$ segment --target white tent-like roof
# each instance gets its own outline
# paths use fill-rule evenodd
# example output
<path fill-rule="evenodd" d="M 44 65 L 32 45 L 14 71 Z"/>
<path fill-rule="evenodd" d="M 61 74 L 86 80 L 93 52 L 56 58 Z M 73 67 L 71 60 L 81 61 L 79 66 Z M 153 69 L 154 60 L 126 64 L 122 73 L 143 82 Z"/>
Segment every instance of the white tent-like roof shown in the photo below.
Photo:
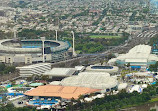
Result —
<path fill-rule="evenodd" d="M 126 89 L 128 85 L 127 83 L 122 83 L 118 85 L 118 90 Z"/>
<path fill-rule="evenodd" d="M 61 83 L 61 81 L 54 81 L 49 84 L 51 85 L 60 85 Z"/>
<path fill-rule="evenodd" d="M 76 70 L 75 68 L 53 68 L 53 69 L 44 73 L 43 75 L 53 76 L 58 77 L 65 77 L 70 76 L 74 74 Z"/>
<path fill-rule="evenodd" d="M 83 73 L 79 74 L 78 76 L 74 76 L 68 77 L 64 79 L 61 81 L 61 85 L 66 86 L 72 86 L 87 87 L 97 89 L 108 89 L 113 88 L 117 86 L 118 82 L 115 78 L 108 76 L 110 75 L 106 73 L 102 74 L 104 73 L 98 73 L 94 72 L 96 73 L 91 72 L 91 75 L 89 71 L 88 73 L 90 74 L 86 74 L 86 72 Z"/>
<path fill-rule="evenodd" d="M 147 45 L 138 45 L 136 46 L 130 50 L 129 51 L 128 53 L 119 55 L 117 58 L 116 58 L 112 60 L 118 61 L 118 60 L 120 61 L 124 61 L 126 63 L 139 63 L 136 65 L 144 65 L 148 63 L 146 62 L 154 61 L 158 61 L 158 57 L 156 55 L 152 54 L 151 53 L 151 46 Z M 111 62 L 111 60 L 109 60 L 109 64 Z M 112 61 L 113 62 L 115 61 Z"/>
<path fill-rule="evenodd" d="M 135 76 L 151 76 L 146 72 L 138 72 L 136 73 L 132 74 Z"/>

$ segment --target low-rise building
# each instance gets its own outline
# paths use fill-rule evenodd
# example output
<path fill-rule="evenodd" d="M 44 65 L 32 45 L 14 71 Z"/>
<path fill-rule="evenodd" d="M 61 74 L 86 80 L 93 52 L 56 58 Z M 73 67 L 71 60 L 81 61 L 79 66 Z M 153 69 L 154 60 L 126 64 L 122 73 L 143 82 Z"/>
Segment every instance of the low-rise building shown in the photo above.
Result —
<path fill-rule="evenodd" d="M 75 74 L 77 70 L 78 69 L 72 68 L 54 68 L 52 69 L 47 71 L 42 75 L 46 75 L 49 76 L 50 79 L 57 78 L 63 78 L 71 76 Z"/>
<path fill-rule="evenodd" d="M 40 64 L 35 64 L 21 67 L 17 67 L 17 68 L 19 71 L 21 77 L 31 77 L 33 75 L 41 75 L 45 72 L 49 70 L 51 70 L 51 63 L 38 63 Z"/>

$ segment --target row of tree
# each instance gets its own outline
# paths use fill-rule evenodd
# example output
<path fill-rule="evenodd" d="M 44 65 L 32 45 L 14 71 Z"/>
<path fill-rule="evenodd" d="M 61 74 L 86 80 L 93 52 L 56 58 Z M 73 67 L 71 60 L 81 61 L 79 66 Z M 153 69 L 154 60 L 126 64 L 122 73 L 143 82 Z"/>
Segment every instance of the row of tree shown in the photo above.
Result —
<path fill-rule="evenodd" d="M 152 71 L 157 72 L 158 70 L 158 62 L 155 63 L 157 64 L 152 64 L 149 66 L 149 70 Z"/>
<path fill-rule="evenodd" d="M 149 101 L 153 97 L 155 97 L 158 93 L 158 83 L 155 85 L 149 86 L 145 89 L 144 89 L 142 93 L 140 93 L 136 92 L 136 91 L 132 93 L 128 93 L 125 91 L 124 90 L 115 95 L 113 95 L 105 96 L 104 98 L 96 99 L 91 102 L 82 102 L 81 104 L 80 100 L 73 100 L 73 102 L 69 103 L 69 106 L 67 107 L 67 111 L 76 111 L 74 110 L 83 111 L 111 111 L 115 111 L 119 109 L 128 107 L 130 106 L 139 105 Z"/>
<path fill-rule="evenodd" d="M 39 38 L 44 36 L 48 39 L 55 39 L 55 34 L 56 36 L 55 32 L 56 33 L 55 31 L 51 31 L 49 30 L 45 31 L 32 29 L 23 29 L 22 31 L 18 33 L 18 37 L 19 37 L 23 39 L 23 38 L 30 39 L 39 39 Z M 68 37 L 72 36 L 70 32 L 64 31 L 65 32 L 61 31 L 58 31 L 58 36 L 60 40 L 64 37 Z"/>
<path fill-rule="evenodd" d="M 110 111 L 114 111 L 118 110 L 122 108 L 126 108 L 130 106 L 139 105 L 147 102 L 157 95 L 158 93 L 158 83 L 157 83 L 154 85 L 148 86 L 148 87 L 144 89 L 142 93 L 140 93 L 136 92 L 136 91 L 132 93 L 128 93 L 124 90 L 115 95 L 106 95 L 104 98 L 96 99 L 91 102 L 81 102 L 79 99 L 83 99 L 83 96 L 81 96 L 78 100 L 71 99 L 71 101 L 68 105 L 67 109 L 65 110 L 70 111 Z M 0 109 L 3 111 L 36 111 L 36 109 L 34 108 L 22 107 L 24 108 L 16 108 L 11 104 L 5 105 L 7 106 L 0 105 Z M 91 95 L 93 95 L 92 93 Z"/>
<path fill-rule="evenodd" d="M 39 111 L 35 109 L 37 108 L 35 108 L 22 107 L 18 108 L 14 107 L 15 106 L 11 103 L 7 104 L 6 106 L 4 106 L 0 104 L 0 111 Z"/>
<path fill-rule="evenodd" d="M 14 73 L 16 71 L 15 66 L 8 66 L 2 63 L 0 63 L 0 75 L 9 74 L 10 73 Z"/>
<path fill-rule="evenodd" d="M 154 37 L 150 39 L 150 43 L 149 43 L 152 47 L 154 44 L 158 44 L 158 35 L 155 35 Z"/>
<path fill-rule="evenodd" d="M 95 53 L 100 52 L 106 50 L 107 46 L 116 46 L 122 43 L 126 40 L 128 39 L 129 34 L 124 32 L 122 35 L 122 37 L 118 38 L 113 38 L 109 39 L 103 38 L 96 38 L 94 39 L 89 37 L 92 33 L 85 34 L 77 33 L 75 35 L 75 42 L 76 42 L 75 46 L 76 50 L 77 50 L 81 53 Z M 45 31 L 30 29 L 23 29 L 22 31 L 18 33 L 18 36 L 22 38 L 23 37 L 25 37 L 27 39 L 35 39 L 39 38 L 38 39 L 43 36 L 44 36 L 48 39 L 55 39 L 55 31 Z M 58 39 L 60 40 L 64 40 L 69 41 L 72 45 L 72 34 L 68 31 L 63 31 L 65 32 L 59 31 L 58 34 Z"/>

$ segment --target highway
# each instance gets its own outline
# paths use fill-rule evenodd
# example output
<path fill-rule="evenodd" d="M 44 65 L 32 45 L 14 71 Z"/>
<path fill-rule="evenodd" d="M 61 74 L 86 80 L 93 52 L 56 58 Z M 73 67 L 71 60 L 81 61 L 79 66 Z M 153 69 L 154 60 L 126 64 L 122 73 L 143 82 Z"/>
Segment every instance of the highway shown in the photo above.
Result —
<path fill-rule="evenodd" d="M 142 44 L 147 44 L 150 40 L 151 38 L 158 34 L 158 31 L 156 30 L 150 30 L 152 31 L 148 30 L 150 31 L 145 31 L 141 33 L 134 35 L 133 34 L 130 38 L 129 36 L 129 39 L 126 43 L 119 46 L 113 48 L 109 50 L 102 53 L 103 54 L 116 53 L 127 52 L 132 48 L 137 45 Z"/>

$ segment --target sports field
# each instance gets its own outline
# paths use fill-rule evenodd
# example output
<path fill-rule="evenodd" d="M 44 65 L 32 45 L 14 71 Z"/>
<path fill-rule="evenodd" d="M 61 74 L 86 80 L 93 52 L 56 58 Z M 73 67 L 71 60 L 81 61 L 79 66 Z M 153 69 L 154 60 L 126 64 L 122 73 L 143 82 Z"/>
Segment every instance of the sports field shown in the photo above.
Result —
<path fill-rule="evenodd" d="M 92 35 L 89 37 L 94 38 L 104 38 L 108 39 L 115 38 L 121 38 L 121 36 L 116 36 L 104 35 Z"/>

